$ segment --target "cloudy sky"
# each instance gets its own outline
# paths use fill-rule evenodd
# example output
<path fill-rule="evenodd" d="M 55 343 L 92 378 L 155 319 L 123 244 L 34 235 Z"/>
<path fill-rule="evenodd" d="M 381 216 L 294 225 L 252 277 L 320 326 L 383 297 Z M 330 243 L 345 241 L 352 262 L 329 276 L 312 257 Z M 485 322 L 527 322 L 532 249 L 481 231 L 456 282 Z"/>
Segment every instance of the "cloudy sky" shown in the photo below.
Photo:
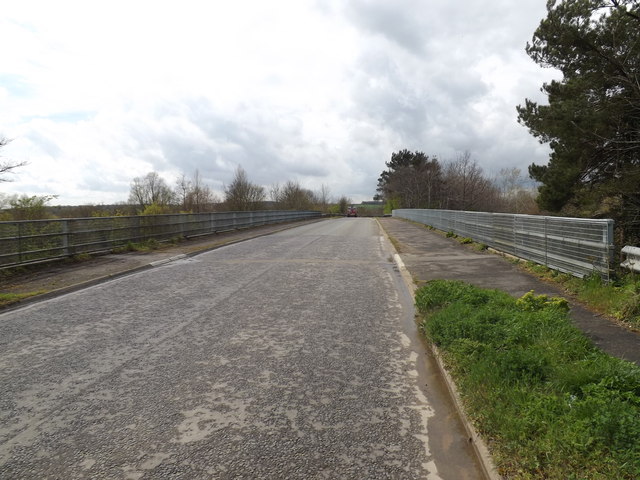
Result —
<path fill-rule="evenodd" d="M 207 184 L 220 193 L 240 165 L 253 182 L 266 186 L 292 180 L 317 191 L 324 184 L 335 198 L 344 194 L 356 201 L 369 200 L 375 193 L 376 181 L 391 153 L 407 147 L 447 160 L 467 150 L 488 175 L 508 166 L 525 169 L 531 162 L 545 163 L 549 151 L 517 123 L 516 106 L 528 98 L 541 100 L 540 86 L 558 74 L 537 67 L 523 49 L 545 13 L 545 0 L 444 1 L 426 0 L 183 0 L 37 1 L 23 0 L 4 4 L 0 16 L 0 42 L 3 52 L 0 68 L 0 135 L 14 140 L 0 151 L 4 161 L 28 161 L 0 190 L 3 194 L 59 195 L 53 204 L 108 204 L 127 200 L 131 179 L 156 170 L 172 187 L 181 172 L 191 176 L 197 168 Z"/>

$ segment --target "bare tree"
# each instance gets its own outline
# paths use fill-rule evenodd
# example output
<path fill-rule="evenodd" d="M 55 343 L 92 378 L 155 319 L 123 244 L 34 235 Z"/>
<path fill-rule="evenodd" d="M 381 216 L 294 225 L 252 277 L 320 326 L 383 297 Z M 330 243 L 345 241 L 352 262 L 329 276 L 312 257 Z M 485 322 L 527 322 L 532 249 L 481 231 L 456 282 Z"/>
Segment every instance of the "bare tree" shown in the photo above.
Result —
<path fill-rule="evenodd" d="M 196 170 L 193 179 L 190 183 L 190 187 L 186 197 L 186 209 L 193 212 L 198 213 L 210 210 L 213 204 L 218 202 L 219 200 L 208 185 L 204 184 L 198 170 Z"/>
<path fill-rule="evenodd" d="M 5 161 L 0 163 L 0 182 L 7 182 L 12 180 L 3 177 L 7 174 L 11 173 L 17 168 L 27 165 L 27 162 L 23 161 L 24 162 L 15 162 Z M 0 138 L 0 148 L 6 146 L 11 140 L 4 138 Z"/>
<path fill-rule="evenodd" d="M 129 202 L 139 205 L 142 211 L 150 205 L 165 206 L 170 205 L 174 200 L 174 193 L 164 180 L 157 172 L 150 172 L 143 177 L 137 177 L 132 180 L 129 198 Z"/>
<path fill-rule="evenodd" d="M 476 161 L 472 160 L 470 152 L 464 152 L 454 161 L 447 164 L 444 173 L 445 197 L 444 208 L 455 210 L 489 211 L 494 210 L 499 198 L 499 192 L 489 179 L 484 176 L 481 168 Z"/>
<path fill-rule="evenodd" d="M 182 173 L 176 180 L 175 194 L 184 211 L 188 211 L 187 203 L 187 199 L 192 187 L 192 183 L 187 177 L 185 173 Z"/>
<path fill-rule="evenodd" d="M 269 199 L 277 205 L 281 197 L 282 193 L 282 188 L 278 182 L 276 182 L 269 187 Z"/>
<path fill-rule="evenodd" d="M 522 182 L 522 177 L 520 168 L 515 167 L 510 168 L 502 168 L 499 172 L 496 182 L 503 196 L 509 196 L 513 192 L 514 192 L 518 189 Z"/>
<path fill-rule="evenodd" d="M 287 210 L 312 210 L 316 201 L 315 194 L 310 190 L 302 188 L 297 181 L 288 181 L 281 187 L 277 184 L 271 187 L 272 197 L 276 203 L 277 208 Z"/>
<path fill-rule="evenodd" d="M 229 210 L 244 211 L 257 210 L 263 208 L 263 203 L 266 198 L 264 187 L 254 184 L 250 182 L 245 171 L 239 166 L 236 170 L 234 178 L 230 185 L 225 187 L 225 200 L 226 206 Z"/>
<path fill-rule="evenodd" d="M 536 203 L 537 192 L 535 188 L 525 186 L 525 180 L 519 168 L 504 168 L 499 171 L 498 177 L 493 181 L 500 193 L 500 203 L 498 211 L 520 214 L 534 214 L 539 213 L 539 208 Z"/>
<path fill-rule="evenodd" d="M 326 184 L 322 184 L 320 189 L 317 193 L 317 205 L 321 210 L 327 212 L 330 201 L 331 194 L 330 189 Z"/>

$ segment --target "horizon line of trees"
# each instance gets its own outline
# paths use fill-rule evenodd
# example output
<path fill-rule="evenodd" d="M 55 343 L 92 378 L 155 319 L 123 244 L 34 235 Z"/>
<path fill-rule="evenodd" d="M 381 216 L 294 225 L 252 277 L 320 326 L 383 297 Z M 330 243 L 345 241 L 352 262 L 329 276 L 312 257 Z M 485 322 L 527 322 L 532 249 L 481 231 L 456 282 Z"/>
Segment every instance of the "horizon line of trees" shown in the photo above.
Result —
<path fill-rule="evenodd" d="M 544 105 L 529 99 L 517 107 L 518 119 L 540 143 L 549 145 L 551 152 L 547 163 L 543 165 L 532 163 L 528 168 L 528 177 L 537 183 L 537 192 L 533 194 L 520 186 L 518 169 L 504 169 L 496 179 L 487 178 L 467 153 L 450 162 L 442 162 L 418 152 L 401 151 L 394 154 L 378 180 L 378 196 L 391 204 L 415 208 L 442 208 L 468 210 L 503 211 L 507 209 L 515 213 L 540 213 L 587 218 L 610 218 L 614 220 L 619 244 L 637 245 L 640 241 L 640 2 L 636 0 L 548 0 L 546 17 L 540 23 L 526 47 L 527 54 L 540 66 L 555 69 L 562 73 L 562 79 L 543 84 L 541 90 L 548 98 Z"/>
<path fill-rule="evenodd" d="M 390 161 L 385 162 L 387 169 L 382 172 L 378 179 L 376 199 L 385 201 L 385 212 L 398 208 L 423 208 L 532 214 L 540 214 L 535 200 L 537 195 L 533 189 L 524 187 L 520 170 L 516 168 L 502 169 L 496 178 L 487 177 L 469 152 L 460 153 L 455 160 L 442 161 L 435 157 L 431 157 L 420 151 L 413 152 L 405 149 L 392 153 Z"/>
<path fill-rule="evenodd" d="M 117 203 L 117 208 L 109 210 L 93 205 L 85 205 L 67 208 L 83 217 L 111 215 L 147 215 L 169 213 L 198 213 L 223 210 L 238 211 L 260 210 L 265 208 L 291 210 L 309 210 L 316 209 L 325 212 L 344 213 L 351 200 L 343 194 L 338 200 L 331 200 L 329 188 L 323 184 L 318 192 L 302 187 L 298 181 L 288 180 L 282 185 L 276 183 L 270 186 L 268 193 L 264 187 L 250 181 L 246 172 L 242 167 L 238 165 L 232 182 L 224 187 L 224 198 L 220 198 L 203 180 L 197 168 L 192 178 L 183 173 L 177 178 L 173 189 L 157 172 L 152 171 L 143 176 L 134 178 L 131 183 L 128 202 Z M 28 195 L 24 194 L 4 195 L 0 192 L 0 220 L 33 220 L 53 217 L 50 212 L 54 208 L 47 205 L 49 201 L 56 199 L 58 195 Z M 25 166 L 28 162 L 0 161 L 0 183 L 12 181 L 6 175 L 13 173 L 15 169 Z M 0 136 L 0 150 L 12 140 Z"/>
<path fill-rule="evenodd" d="M 266 188 L 250 181 L 246 171 L 239 165 L 230 184 L 224 186 L 224 197 L 218 196 L 203 180 L 197 169 L 191 179 L 183 173 L 177 178 L 173 189 L 155 170 L 132 180 L 128 200 L 111 206 L 97 205 L 84 205 L 64 207 L 51 207 L 46 204 L 57 197 L 56 195 L 0 195 L 0 221 L 9 221 L 106 216 L 137 215 L 152 215 L 174 213 L 199 213 L 219 211 L 245 211 L 271 209 L 284 210 L 319 210 L 323 212 L 337 214 L 344 213 L 351 200 L 345 194 L 336 200 L 331 198 L 329 188 L 323 184 L 318 192 L 302 187 L 298 181 L 288 180 L 282 185 L 276 183 L 270 186 L 268 193 Z M 0 181 L 11 181 L 1 175 L 27 163 L 1 163 L 0 174 Z M 7 141 L 1 138 L 0 147 L 6 145 Z"/>
<path fill-rule="evenodd" d="M 157 172 L 149 172 L 146 176 L 133 178 L 128 202 L 136 205 L 140 214 L 153 214 L 174 212 L 178 207 L 181 212 L 197 213 L 214 210 L 243 211 L 259 210 L 268 208 L 287 210 L 319 210 L 327 212 L 332 204 L 350 203 L 350 199 L 343 195 L 338 201 L 332 202 L 329 188 L 323 184 L 318 192 L 302 187 L 298 181 L 288 180 L 283 184 L 275 183 L 267 190 L 264 186 L 253 183 L 243 168 L 238 166 L 231 182 L 224 186 L 224 198 L 217 196 L 210 187 L 203 182 L 197 169 L 191 180 L 183 174 L 176 180 L 176 188 L 172 189 Z"/>

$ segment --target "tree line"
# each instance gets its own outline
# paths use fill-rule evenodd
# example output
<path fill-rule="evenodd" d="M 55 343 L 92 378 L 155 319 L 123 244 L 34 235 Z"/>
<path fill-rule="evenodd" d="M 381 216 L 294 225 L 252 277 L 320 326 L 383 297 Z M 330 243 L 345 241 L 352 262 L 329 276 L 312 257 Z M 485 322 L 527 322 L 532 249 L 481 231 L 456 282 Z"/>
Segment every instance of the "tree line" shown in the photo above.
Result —
<path fill-rule="evenodd" d="M 386 212 L 396 208 L 428 208 L 458 210 L 520 213 L 533 214 L 539 213 L 535 200 L 535 192 L 525 187 L 519 169 L 515 168 L 501 170 L 498 178 L 491 178 L 485 175 L 482 169 L 468 152 L 461 153 L 455 160 L 441 161 L 435 157 L 430 157 L 423 152 L 404 149 L 393 153 L 390 160 L 385 163 L 387 169 L 382 172 L 378 179 L 376 198 L 385 201 Z"/>
<path fill-rule="evenodd" d="M 640 2 L 636 0 L 547 0 L 547 16 L 540 23 L 526 47 L 527 53 L 537 64 L 561 71 L 562 79 L 543 84 L 541 90 L 548 98 L 544 105 L 529 99 L 517 107 L 518 119 L 540 142 L 549 145 L 552 154 L 545 165 L 531 164 L 528 169 L 529 177 L 538 184 L 535 207 L 531 206 L 531 195 L 519 186 L 515 169 L 504 169 L 496 180 L 487 178 L 467 153 L 452 161 L 442 162 L 421 152 L 401 151 L 393 154 L 378 182 L 378 196 L 389 204 L 411 208 L 438 208 L 536 213 L 595 218 L 613 218 L 619 243 L 637 245 L 640 241 Z"/>
<path fill-rule="evenodd" d="M 131 184 L 129 203 L 136 206 L 139 214 L 158 214 L 178 211 L 196 213 L 218 210 L 233 211 L 248 211 L 261 210 L 266 208 L 286 210 L 318 210 L 327 212 L 334 207 L 328 186 L 322 185 L 318 192 L 303 187 L 296 181 L 290 180 L 282 184 L 276 183 L 267 188 L 252 182 L 243 168 L 239 166 L 236 170 L 232 181 L 224 187 L 224 197 L 220 198 L 203 181 L 197 169 L 192 179 L 183 174 L 176 181 L 176 186 L 172 189 L 157 172 L 149 172 L 146 176 L 134 178 Z M 348 204 L 350 200 L 344 196 L 338 200 L 337 205 Z"/>
<path fill-rule="evenodd" d="M 250 211 L 267 209 L 290 210 L 317 210 L 327 213 L 344 214 L 351 201 L 345 194 L 336 200 L 332 198 L 328 187 L 323 184 L 319 190 L 315 191 L 302 187 L 298 181 L 288 180 L 284 184 L 276 183 L 267 188 L 252 182 L 243 168 L 239 166 L 236 170 L 233 180 L 224 187 L 223 197 L 218 196 L 203 180 L 197 169 L 191 178 L 183 173 L 177 178 L 173 187 L 158 173 L 154 171 L 133 179 L 130 185 L 128 201 L 109 206 L 91 205 L 60 207 L 51 207 L 46 204 L 57 197 L 56 195 L 0 195 L 0 221 L 13 220 L 33 220 L 51 218 L 61 218 L 124 215 L 149 215 L 173 213 L 198 213 L 218 211 Z M 0 182 L 10 181 L 6 174 L 12 173 L 16 168 L 25 166 L 26 162 L 7 162 L 0 162 Z M 0 149 L 9 142 L 5 139 L 0 139 Z"/>

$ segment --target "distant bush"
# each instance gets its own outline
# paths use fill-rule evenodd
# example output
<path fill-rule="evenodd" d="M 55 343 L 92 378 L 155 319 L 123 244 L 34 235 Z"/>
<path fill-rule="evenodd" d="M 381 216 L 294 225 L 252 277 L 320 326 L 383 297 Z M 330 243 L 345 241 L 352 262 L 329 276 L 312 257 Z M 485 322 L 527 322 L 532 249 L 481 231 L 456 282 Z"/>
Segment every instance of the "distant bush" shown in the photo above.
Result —
<path fill-rule="evenodd" d="M 144 210 L 140 214 L 144 216 L 154 215 L 158 215 L 170 213 L 170 207 L 166 205 L 160 205 L 153 203 L 144 208 Z"/>

